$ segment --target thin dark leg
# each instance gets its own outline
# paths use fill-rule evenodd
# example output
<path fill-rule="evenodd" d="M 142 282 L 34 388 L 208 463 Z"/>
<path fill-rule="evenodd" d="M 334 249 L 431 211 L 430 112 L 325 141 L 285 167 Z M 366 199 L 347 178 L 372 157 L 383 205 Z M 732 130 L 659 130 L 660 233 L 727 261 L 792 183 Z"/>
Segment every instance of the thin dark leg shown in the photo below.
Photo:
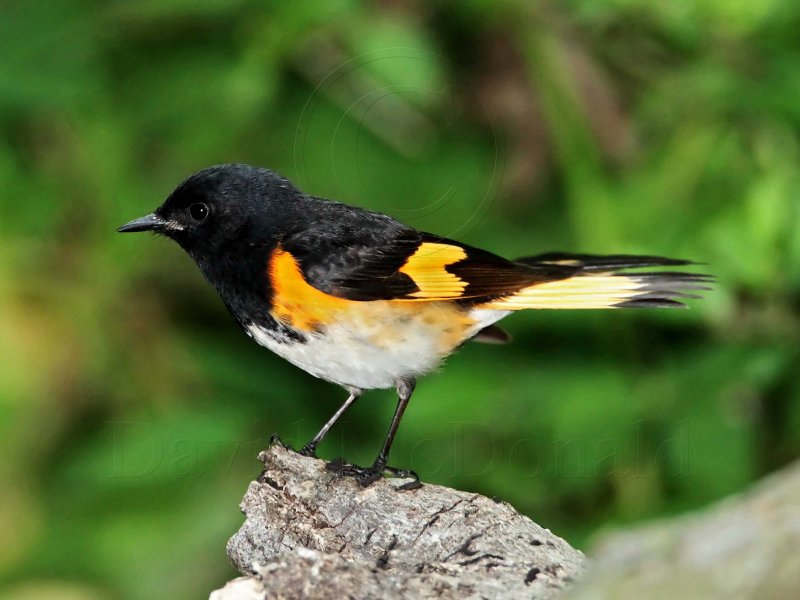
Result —
<path fill-rule="evenodd" d="M 366 487 L 381 477 L 383 472 L 387 467 L 388 456 L 398 428 L 415 386 L 415 381 L 412 379 L 400 380 L 397 385 L 398 399 L 398 403 L 388 431 L 377 458 L 371 467 L 356 474 L 357 479 L 361 485 Z M 416 478 L 412 473 L 395 469 L 390 470 L 400 477 L 405 476 L 412 475 Z"/>
<path fill-rule="evenodd" d="M 402 417 L 415 387 L 415 381 L 413 380 L 404 380 L 399 383 L 397 387 L 398 397 L 398 403 L 388 431 L 378 456 L 375 462 L 375 465 L 381 464 L 381 466 L 385 466 L 387 462 L 390 449 L 394 439 Z"/>
<path fill-rule="evenodd" d="M 309 443 L 308 443 L 300 450 L 300 454 L 307 456 L 316 456 L 316 449 L 318 445 L 324 438 L 331 428 L 342 415 L 360 396 L 362 391 L 351 387 L 349 397 L 344 403 L 325 424 Z"/>

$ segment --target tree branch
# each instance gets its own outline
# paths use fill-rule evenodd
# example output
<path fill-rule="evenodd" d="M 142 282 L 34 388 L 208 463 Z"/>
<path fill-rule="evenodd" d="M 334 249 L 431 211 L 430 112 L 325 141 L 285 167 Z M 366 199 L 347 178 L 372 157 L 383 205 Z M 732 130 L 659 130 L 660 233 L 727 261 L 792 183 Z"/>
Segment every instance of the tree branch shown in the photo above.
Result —
<path fill-rule="evenodd" d="M 247 578 L 236 580 L 211 596 L 215 600 L 282 598 L 341 598 L 345 597 L 418 598 L 490 597 L 495 598 L 550 598 L 584 570 L 585 557 L 560 538 L 515 511 L 510 505 L 475 494 L 427 484 L 417 489 L 402 489 L 403 481 L 384 479 L 365 489 L 350 478 L 341 478 L 327 470 L 323 461 L 300 456 L 277 445 L 259 455 L 266 467 L 257 481 L 251 483 L 241 505 L 247 521 L 228 543 L 228 557 Z"/>

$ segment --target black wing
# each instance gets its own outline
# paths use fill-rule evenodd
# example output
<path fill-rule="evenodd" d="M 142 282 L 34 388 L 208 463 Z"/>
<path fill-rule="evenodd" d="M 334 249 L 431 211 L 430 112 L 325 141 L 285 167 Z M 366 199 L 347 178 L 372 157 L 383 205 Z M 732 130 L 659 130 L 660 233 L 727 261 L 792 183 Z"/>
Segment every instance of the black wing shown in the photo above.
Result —
<path fill-rule="evenodd" d="M 439 301 L 448 300 L 506 310 L 529 308 L 601 308 L 627 306 L 680 306 L 679 298 L 692 297 L 691 291 L 708 289 L 709 276 L 680 272 L 635 272 L 637 268 L 688 265 L 688 261 L 658 257 L 618 255 L 604 256 L 552 253 L 510 261 L 486 251 L 407 227 L 388 216 L 328 201 L 315 200 L 312 222 L 282 241 L 283 248 L 295 257 L 307 282 L 319 290 L 337 297 L 360 301 L 379 300 Z"/>
<path fill-rule="evenodd" d="M 449 300 L 487 301 L 510 293 L 534 283 L 569 277 L 577 268 L 546 264 L 534 267 L 512 262 L 490 253 L 455 241 L 416 231 L 387 216 L 329 201 L 315 200 L 313 220 L 281 242 L 282 248 L 293 255 L 309 284 L 326 293 L 346 299 L 363 301 L 388 299 L 428 301 Z"/>

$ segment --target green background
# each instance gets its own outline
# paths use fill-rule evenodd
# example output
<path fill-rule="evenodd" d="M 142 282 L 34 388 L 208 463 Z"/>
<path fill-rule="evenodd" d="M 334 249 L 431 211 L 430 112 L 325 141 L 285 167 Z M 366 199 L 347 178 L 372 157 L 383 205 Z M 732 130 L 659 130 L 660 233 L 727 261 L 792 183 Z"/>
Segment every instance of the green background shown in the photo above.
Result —
<path fill-rule="evenodd" d="M 242 335 L 189 258 L 167 239 L 117 235 L 114 228 L 155 208 L 184 176 L 211 164 L 238 161 L 266 165 L 288 176 L 306 191 L 387 212 L 407 223 L 512 257 L 551 250 L 661 254 L 700 260 L 719 278 L 717 287 L 688 311 L 528 312 L 506 320 L 515 342 L 505 347 L 467 345 L 439 372 L 421 380 L 400 431 L 391 462 L 418 470 L 424 480 L 498 496 L 583 549 L 601 528 L 679 513 L 737 491 L 800 454 L 800 137 L 800 4 L 794 1 L 643 0 L 286 2 L 158 0 L 120 2 L 6 1 L 0 11 L 0 571 L 0 598 L 200 598 L 235 574 L 224 557 L 224 543 L 242 521 L 236 505 L 259 466 L 255 458 L 274 431 L 296 446 L 306 441 L 344 398 L 344 392 L 286 364 Z M 319 453 L 370 463 L 395 405 L 390 391 L 369 393 L 331 434 Z"/>

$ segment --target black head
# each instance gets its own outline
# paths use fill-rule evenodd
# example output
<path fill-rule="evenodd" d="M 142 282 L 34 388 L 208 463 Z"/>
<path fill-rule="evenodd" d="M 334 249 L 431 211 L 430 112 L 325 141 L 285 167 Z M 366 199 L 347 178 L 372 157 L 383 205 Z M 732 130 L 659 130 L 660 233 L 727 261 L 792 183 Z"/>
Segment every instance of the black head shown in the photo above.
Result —
<path fill-rule="evenodd" d="M 152 213 L 120 227 L 119 232 L 151 231 L 173 239 L 201 264 L 228 254 L 238 254 L 248 247 L 260 247 L 272 245 L 292 220 L 301 193 L 288 181 L 272 171 L 241 164 L 213 166 L 194 174 L 179 185 L 161 206 Z"/>

